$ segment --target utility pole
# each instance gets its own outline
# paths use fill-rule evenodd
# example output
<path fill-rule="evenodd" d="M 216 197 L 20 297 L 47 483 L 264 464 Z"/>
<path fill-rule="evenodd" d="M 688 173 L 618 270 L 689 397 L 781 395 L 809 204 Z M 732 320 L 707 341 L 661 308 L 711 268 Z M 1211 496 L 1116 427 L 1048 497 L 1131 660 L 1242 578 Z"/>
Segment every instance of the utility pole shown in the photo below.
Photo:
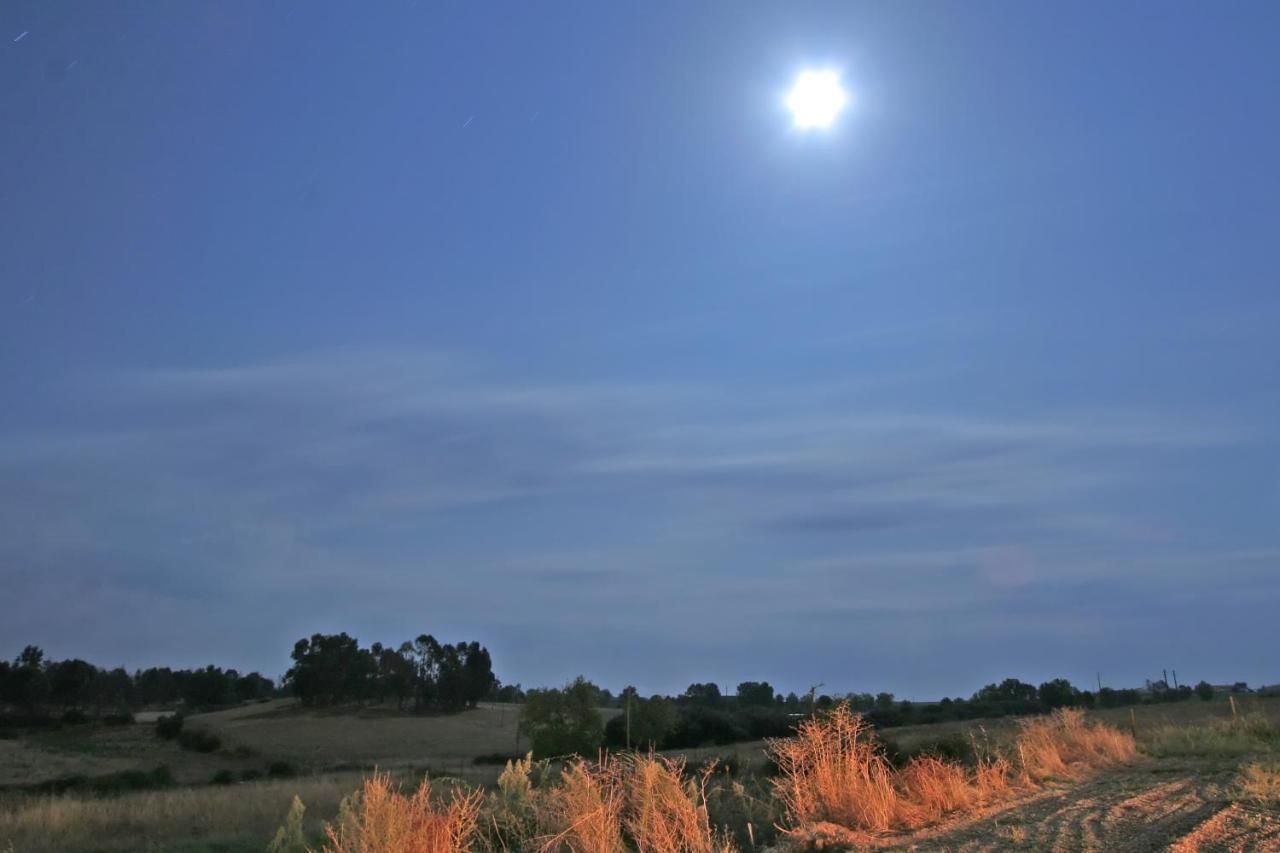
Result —
<path fill-rule="evenodd" d="M 1178 689 L 1178 683 L 1176 673 L 1176 669 L 1171 670 L 1173 681 L 1173 686 L 1175 690 Z"/>
<path fill-rule="evenodd" d="M 1096 672 L 1097 680 L 1098 692 L 1101 693 L 1102 685 L 1100 675 L 1100 671 Z"/>
<path fill-rule="evenodd" d="M 811 717 L 816 717 L 816 690 L 824 685 L 824 683 L 818 683 L 818 684 L 811 686 L 809 693 L 810 703 L 810 711 Z"/>

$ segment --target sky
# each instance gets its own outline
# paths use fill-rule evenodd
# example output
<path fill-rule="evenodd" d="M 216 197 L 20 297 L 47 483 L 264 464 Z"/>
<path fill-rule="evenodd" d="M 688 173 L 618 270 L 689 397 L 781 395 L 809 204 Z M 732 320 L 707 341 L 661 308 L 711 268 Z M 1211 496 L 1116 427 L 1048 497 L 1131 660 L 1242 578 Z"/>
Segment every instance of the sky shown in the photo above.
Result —
<path fill-rule="evenodd" d="M 423 634 L 485 643 L 503 682 L 550 686 L 582 674 L 608 687 L 679 693 L 690 682 L 767 680 L 783 690 L 884 691 L 915 698 L 963 695 L 1003 677 L 1129 686 L 1173 668 L 1181 680 L 1280 682 L 1280 381 L 1280 5 L 1264 2 L 1217 4 L 264 3 L 8 3 L 0 7 L 0 658 L 31 644 L 103 665 L 231 666 L 281 675 L 294 641 L 319 630 L 396 643 Z M 798 132 L 782 104 L 793 79 L 812 68 L 837 70 L 851 102 L 830 130 Z"/>

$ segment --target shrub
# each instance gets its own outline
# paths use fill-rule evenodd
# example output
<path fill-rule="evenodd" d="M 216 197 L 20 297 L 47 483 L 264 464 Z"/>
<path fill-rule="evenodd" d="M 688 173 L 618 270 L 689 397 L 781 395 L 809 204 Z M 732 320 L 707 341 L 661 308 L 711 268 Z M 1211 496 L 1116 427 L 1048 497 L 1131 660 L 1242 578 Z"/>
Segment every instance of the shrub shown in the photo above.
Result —
<path fill-rule="evenodd" d="M 529 736 L 535 755 L 543 758 L 576 754 L 581 755 L 593 755 L 600 744 L 603 735 L 601 717 L 595 706 L 596 688 L 583 678 L 579 677 L 562 689 L 530 690 L 521 711 L 521 727 Z"/>
<path fill-rule="evenodd" d="M 297 775 L 297 770 L 291 763 L 281 760 L 272 761 L 268 766 L 267 771 L 267 777 L 276 779 L 283 778 L 291 778 Z"/>
<path fill-rule="evenodd" d="M 528 850 L 537 831 L 538 803 L 531 774 L 534 765 L 531 752 L 523 758 L 508 761 L 498 780 L 498 791 L 490 800 L 490 819 L 486 825 L 489 835 L 483 848 L 491 850 Z M 540 769 L 545 773 L 548 766 L 546 762 L 540 762 Z"/>
<path fill-rule="evenodd" d="M 429 781 L 425 779 L 414 794 L 407 796 L 400 792 L 386 774 L 377 774 L 365 780 L 361 793 L 344 800 L 337 820 L 325 828 L 327 843 L 323 853 L 462 853 L 471 849 L 471 842 L 477 831 L 483 797 L 481 792 L 456 788 L 448 800 L 433 798 Z"/>
<path fill-rule="evenodd" d="M 196 729 L 198 730 L 185 730 L 178 734 L 177 739 L 178 744 L 183 748 L 198 752 L 209 753 L 218 750 L 221 746 L 221 739 L 210 731 Z"/>
<path fill-rule="evenodd" d="M 922 742 L 905 753 L 898 752 L 899 758 L 894 763 L 901 766 L 914 757 L 929 756 L 959 763 L 972 765 L 977 763 L 978 757 L 973 742 L 962 734 L 953 733 Z M 886 753 L 893 761 L 893 756 L 886 745 Z"/>
<path fill-rule="evenodd" d="M 102 722 L 106 725 L 113 726 L 132 725 L 135 721 L 133 714 L 125 708 L 116 712 L 105 715 L 101 718 Z"/>
<path fill-rule="evenodd" d="M 794 737 L 769 741 L 768 749 L 778 766 L 778 774 L 772 781 L 774 794 L 782 805 L 786 820 L 794 829 L 818 822 L 830 822 L 846 827 L 882 832 L 892 828 L 896 815 L 897 796 L 890 764 L 870 736 L 870 727 L 863 717 L 852 712 L 847 703 L 842 703 L 826 716 L 803 721 Z"/>
<path fill-rule="evenodd" d="M 795 737 L 770 741 L 767 748 L 779 767 L 771 785 L 784 813 L 786 830 L 800 846 L 858 845 L 857 833 L 916 827 L 957 810 L 966 809 L 1007 795 L 1012 790 L 1013 764 L 1001 756 L 974 757 L 975 765 L 970 769 L 955 760 L 936 754 L 922 754 L 895 770 L 875 740 L 865 719 L 842 704 L 826 715 L 803 722 Z M 1128 760 L 1136 755 L 1133 737 L 1105 725 L 1085 723 L 1082 711 L 1063 709 L 1050 716 L 1023 722 L 1015 743 L 1024 781 L 1029 785 L 1052 776 L 1068 776 L 1085 769 Z"/>
<path fill-rule="evenodd" d="M 1269 806 L 1280 804 L 1280 766 L 1273 764 L 1265 764 L 1254 762 L 1243 768 L 1240 786 L 1242 797 Z"/>
<path fill-rule="evenodd" d="M 514 761 L 521 761 L 521 756 L 510 755 L 503 753 L 490 753 L 478 755 L 473 759 L 473 763 L 477 765 L 507 765 Z"/>
<path fill-rule="evenodd" d="M 135 791 L 151 790 L 169 787 L 175 783 L 169 768 L 162 765 L 151 771 L 135 770 L 128 770 L 91 777 L 80 775 L 57 778 L 26 787 L 24 790 L 37 794 L 82 793 L 96 795 L 112 795 Z"/>
<path fill-rule="evenodd" d="M 220 769 L 214 773 L 210 780 L 210 784 L 219 785 L 229 785 L 234 783 L 235 779 L 234 774 L 229 769 Z"/>
<path fill-rule="evenodd" d="M 77 708 L 72 708 L 64 712 L 61 718 L 62 725 L 78 725 L 87 724 L 89 720 L 88 716 L 81 710 Z"/>
<path fill-rule="evenodd" d="M 1056 777 L 1070 777 L 1084 770 L 1132 760 L 1136 755 L 1136 745 L 1132 736 L 1104 724 L 1086 722 L 1082 710 L 1061 709 L 1050 715 L 1022 721 L 1015 743 L 1022 771 L 1031 782 Z"/>
<path fill-rule="evenodd" d="M 657 756 L 631 755 L 622 757 L 614 756 L 595 762 L 577 761 L 562 772 L 561 784 L 546 793 L 540 818 L 545 832 L 540 848 L 566 850 L 575 853 L 622 853 L 630 847 L 648 853 L 731 853 L 737 849 L 731 840 L 713 830 L 707 804 L 707 774 L 686 782 L 684 763 Z"/>
<path fill-rule="evenodd" d="M 180 714 L 172 714 L 170 715 L 162 716 L 157 719 L 155 726 L 157 736 L 164 739 L 176 739 L 182 731 L 184 723 L 184 717 Z"/>
<path fill-rule="evenodd" d="M 306 836 L 303 827 L 303 820 L 305 813 L 305 806 L 300 798 L 296 794 L 293 799 L 284 824 L 278 828 L 274 837 L 267 847 L 267 853 L 308 853 L 309 849 Z"/>

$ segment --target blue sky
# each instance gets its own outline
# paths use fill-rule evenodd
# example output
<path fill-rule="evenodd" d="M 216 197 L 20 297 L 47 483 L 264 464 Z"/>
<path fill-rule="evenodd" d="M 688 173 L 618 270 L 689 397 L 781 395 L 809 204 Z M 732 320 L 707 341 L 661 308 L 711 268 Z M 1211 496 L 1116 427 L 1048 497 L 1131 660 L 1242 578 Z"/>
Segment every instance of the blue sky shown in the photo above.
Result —
<path fill-rule="evenodd" d="M 676 692 L 692 681 L 766 679 L 785 689 L 883 690 L 916 697 L 963 694 L 1004 675 L 1132 684 L 1175 667 L 1182 679 L 1280 681 L 1272 653 L 1280 637 L 1280 385 L 1280 292 L 1275 283 L 1280 229 L 1280 9 L 1273 4 L 1002 4 L 926 4 L 4 4 L 0 20 L 0 651 L 35 641 L 52 654 L 126 665 L 217 663 L 281 673 L 294 638 L 320 630 L 395 642 L 423 632 L 487 643 L 503 680 L 545 685 L 582 673 L 606 685 Z M 787 86 L 806 67 L 838 67 L 854 102 L 828 133 L 797 133 L 781 105 Z"/>

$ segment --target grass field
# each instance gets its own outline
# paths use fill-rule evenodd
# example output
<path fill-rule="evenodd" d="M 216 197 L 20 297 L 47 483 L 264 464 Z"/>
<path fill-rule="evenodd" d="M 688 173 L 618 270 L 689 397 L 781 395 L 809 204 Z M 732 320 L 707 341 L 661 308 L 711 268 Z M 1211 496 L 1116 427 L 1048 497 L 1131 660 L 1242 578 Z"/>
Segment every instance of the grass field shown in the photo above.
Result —
<path fill-rule="evenodd" d="M 224 749 L 212 754 L 192 753 L 155 737 L 151 726 L 75 729 L 0 743 L 0 784 L 22 784 L 61 776 L 170 765 L 177 787 L 109 796 L 0 794 L 0 850 L 80 853 L 134 850 L 223 851 L 262 850 L 297 793 L 308 806 L 306 826 L 313 836 L 373 766 L 392 769 L 407 782 L 429 770 L 433 777 L 459 775 L 473 784 L 490 784 L 501 768 L 473 765 L 475 755 L 515 752 L 515 708 L 490 706 L 452 717 L 413 717 L 372 709 L 358 714 L 302 711 L 279 701 L 193 717 L 188 722 L 221 735 Z M 980 810 L 910 834 L 881 838 L 876 844 L 965 847 L 975 849 L 1042 849 L 1055 832 L 1074 839 L 1064 849 L 1088 849 L 1087 834 L 1109 832 L 1153 846 L 1237 836 L 1253 827 L 1267 839 L 1277 804 L 1265 799 L 1276 787 L 1274 761 L 1280 746 L 1273 734 L 1280 729 L 1280 700 L 1238 696 L 1236 723 L 1226 700 L 1106 710 L 1091 715 L 1126 731 L 1136 722 L 1137 743 L 1149 756 L 1142 765 L 1072 786 L 1053 785 L 994 810 Z M 1005 741 L 1016 733 L 1017 721 L 1006 719 L 890 729 L 886 733 L 899 747 L 910 748 L 957 735 Z M 291 761 L 304 773 L 299 778 L 254 781 L 222 786 L 204 785 L 217 769 L 252 770 L 275 760 Z M 676 752 L 695 763 L 715 756 L 734 758 L 743 768 L 763 765 L 763 742 Z"/>

